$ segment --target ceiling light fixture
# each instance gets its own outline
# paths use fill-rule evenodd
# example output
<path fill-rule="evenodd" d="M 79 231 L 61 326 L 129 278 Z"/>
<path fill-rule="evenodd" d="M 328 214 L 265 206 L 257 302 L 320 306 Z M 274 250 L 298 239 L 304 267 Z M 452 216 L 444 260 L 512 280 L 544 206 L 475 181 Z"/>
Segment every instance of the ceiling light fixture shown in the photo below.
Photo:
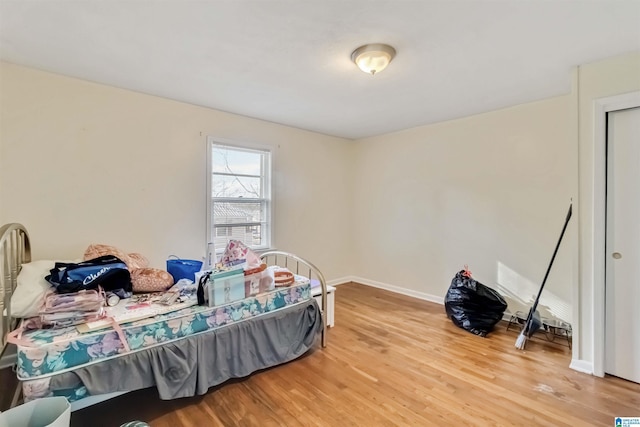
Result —
<path fill-rule="evenodd" d="M 351 56 L 352 61 L 364 72 L 373 75 L 383 70 L 391 61 L 394 57 L 396 53 L 394 48 L 385 44 L 367 44 L 356 49 Z"/>

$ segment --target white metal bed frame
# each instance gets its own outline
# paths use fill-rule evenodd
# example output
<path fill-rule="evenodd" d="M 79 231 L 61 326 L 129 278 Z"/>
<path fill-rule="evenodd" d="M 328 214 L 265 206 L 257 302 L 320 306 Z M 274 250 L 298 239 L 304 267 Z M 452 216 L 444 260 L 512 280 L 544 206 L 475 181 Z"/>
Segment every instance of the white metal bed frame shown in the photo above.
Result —
<path fill-rule="evenodd" d="M 7 345 L 6 338 L 7 333 L 11 331 L 15 328 L 17 320 L 12 318 L 11 313 L 11 297 L 17 285 L 17 278 L 23 263 L 27 263 L 31 261 L 31 249 L 29 237 L 25 227 L 17 223 L 11 223 L 5 225 L 0 228 L 0 256 L 2 259 L 0 266 L 0 357 L 3 355 Z"/>
<path fill-rule="evenodd" d="M 327 305 L 328 301 L 326 280 L 321 272 L 315 265 L 308 261 L 291 253 L 280 251 L 269 251 L 261 254 L 260 258 L 268 265 L 276 265 L 287 268 L 295 274 L 300 275 L 305 275 L 311 280 L 315 279 L 319 281 L 321 286 L 321 315 L 323 326 L 321 338 L 322 347 L 326 347 L 327 339 Z"/>
<path fill-rule="evenodd" d="M 31 261 L 31 247 L 28 233 L 25 227 L 18 223 L 10 223 L 0 227 L 0 267 L 0 358 L 3 356 L 7 347 L 7 334 L 14 329 L 17 324 L 17 319 L 14 319 L 11 314 L 11 298 L 17 285 L 17 278 L 23 263 L 27 263 Z M 21 387 L 19 383 L 14 391 L 10 407 L 16 406 L 21 391 Z"/>
<path fill-rule="evenodd" d="M 28 232 L 22 224 L 16 223 L 5 224 L 0 230 L 0 278 L 0 358 L 4 353 L 7 346 L 6 335 L 16 327 L 18 319 L 14 319 L 11 314 L 11 297 L 17 285 L 17 278 L 23 264 L 31 261 L 31 246 Z M 276 265 L 287 268 L 294 273 L 300 275 L 306 275 L 310 280 L 314 279 L 319 281 L 321 288 L 321 307 L 322 330 L 321 341 L 322 347 L 326 347 L 327 341 L 327 305 L 328 301 L 326 280 L 320 270 L 312 263 L 302 258 L 290 253 L 279 251 L 271 251 L 262 253 L 261 258 L 267 265 Z M 72 411 L 101 402 L 127 392 L 116 392 L 103 395 L 92 396 L 72 403 Z M 16 406 L 21 390 L 21 384 L 17 386 L 11 406 Z"/>

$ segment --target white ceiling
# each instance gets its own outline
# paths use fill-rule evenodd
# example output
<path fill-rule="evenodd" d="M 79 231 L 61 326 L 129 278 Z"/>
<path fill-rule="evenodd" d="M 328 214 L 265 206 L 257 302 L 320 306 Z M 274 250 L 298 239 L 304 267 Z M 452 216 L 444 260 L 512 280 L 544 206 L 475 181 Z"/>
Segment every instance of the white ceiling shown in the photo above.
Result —
<path fill-rule="evenodd" d="M 0 58 L 6 61 L 97 82 L 345 138 L 360 138 L 471 115 L 570 92 L 571 67 L 640 49 L 640 0 L 623 1 L 609 0 L 463 0 L 419 1 L 383 0 L 197 1 L 181 0 L 147 1 L 138 0 L 68 1 L 0 0 Z M 386 70 L 372 77 L 362 72 L 350 61 L 350 53 L 363 43 L 389 43 L 397 49 L 397 56 Z"/>

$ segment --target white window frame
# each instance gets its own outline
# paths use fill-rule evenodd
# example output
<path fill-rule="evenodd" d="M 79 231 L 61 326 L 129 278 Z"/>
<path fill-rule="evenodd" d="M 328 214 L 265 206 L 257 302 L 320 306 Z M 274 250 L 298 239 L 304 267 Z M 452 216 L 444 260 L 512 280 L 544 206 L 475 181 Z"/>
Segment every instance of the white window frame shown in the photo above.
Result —
<path fill-rule="evenodd" d="M 212 267 L 216 258 L 224 251 L 225 247 L 214 247 L 215 235 L 215 222 L 213 208 L 214 199 L 212 195 L 213 165 L 212 158 L 214 146 L 220 146 L 228 148 L 232 150 L 254 152 L 262 154 L 262 165 L 261 170 L 264 172 L 261 174 L 263 198 L 250 200 L 255 201 L 266 202 L 264 224 L 260 223 L 261 229 L 261 233 L 264 233 L 264 245 L 248 245 L 254 250 L 259 252 L 268 250 L 272 248 L 272 235 L 273 231 L 272 216 L 272 165 L 273 161 L 271 149 L 251 144 L 240 144 L 219 138 L 208 136 L 206 141 L 207 147 L 207 170 L 206 193 L 207 230 L 206 234 L 207 250 L 207 261 L 208 267 Z M 247 201 L 247 199 L 237 198 L 240 200 Z M 251 224 L 241 224 L 246 226 Z M 240 224 L 234 224 L 235 227 Z M 229 201 L 228 197 L 225 201 Z"/>

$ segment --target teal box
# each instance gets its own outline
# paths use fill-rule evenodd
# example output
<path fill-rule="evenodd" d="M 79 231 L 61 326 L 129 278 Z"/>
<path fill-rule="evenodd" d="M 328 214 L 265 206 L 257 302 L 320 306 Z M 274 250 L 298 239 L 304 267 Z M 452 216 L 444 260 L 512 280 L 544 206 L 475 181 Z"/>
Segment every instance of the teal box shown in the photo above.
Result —
<path fill-rule="evenodd" d="M 240 269 L 230 270 L 214 271 L 210 277 L 208 297 L 209 295 L 209 300 L 208 304 L 210 307 L 222 305 L 244 299 L 245 295 L 244 270 Z"/>

